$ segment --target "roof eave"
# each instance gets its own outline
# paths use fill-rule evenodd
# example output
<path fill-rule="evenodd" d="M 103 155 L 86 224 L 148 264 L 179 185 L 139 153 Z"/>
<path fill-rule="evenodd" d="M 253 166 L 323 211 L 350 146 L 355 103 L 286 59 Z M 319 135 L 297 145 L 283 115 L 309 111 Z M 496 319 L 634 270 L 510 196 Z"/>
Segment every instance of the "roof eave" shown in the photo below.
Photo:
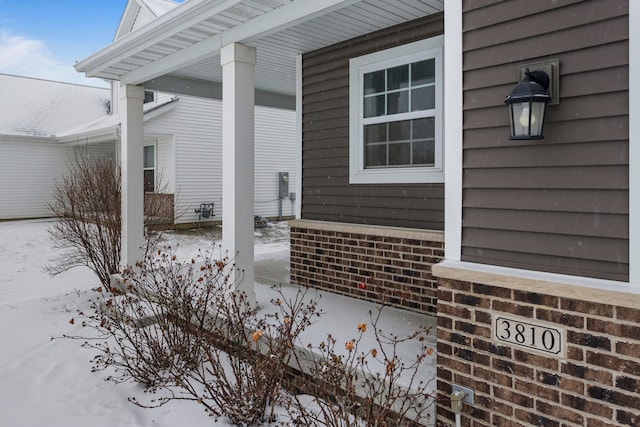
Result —
<path fill-rule="evenodd" d="M 9 134 L 0 134 L 0 141 L 20 143 L 18 142 L 29 142 L 50 143 L 54 143 L 59 141 L 56 138 L 50 135 L 43 136 L 31 135 Z"/>
<path fill-rule="evenodd" d="M 76 63 L 75 68 L 78 72 L 84 72 L 89 77 L 99 77 L 113 79 L 113 75 L 103 72 L 107 68 L 132 54 L 156 43 L 170 35 L 177 33 L 195 23 L 214 15 L 219 12 L 243 0 L 226 0 L 215 2 L 208 0 L 190 0 L 181 4 L 174 9 L 159 17 L 141 28 L 126 35 L 90 56 Z"/>
<path fill-rule="evenodd" d="M 150 78 L 147 72 L 139 70 L 148 68 L 149 64 L 130 71 L 116 70 L 117 64 L 134 55 L 209 18 L 244 0 L 222 0 L 214 2 L 205 0 L 189 0 L 141 28 L 127 35 L 89 57 L 77 63 L 75 69 L 92 77 L 99 77 L 114 80 L 123 80 L 122 76 L 134 74 L 137 78 L 125 79 L 129 84 L 137 84 Z M 201 59 L 198 55 L 210 55 L 214 53 L 211 49 L 219 49 L 224 45 L 235 42 L 242 42 L 269 34 L 300 22 L 316 17 L 361 1 L 362 0 L 325 0 L 321 2 L 292 2 L 273 11 L 256 17 L 240 25 L 218 33 L 156 61 L 160 66 L 159 68 L 167 67 L 166 61 L 175 67 L 179 64 L 189 64 Z"/>

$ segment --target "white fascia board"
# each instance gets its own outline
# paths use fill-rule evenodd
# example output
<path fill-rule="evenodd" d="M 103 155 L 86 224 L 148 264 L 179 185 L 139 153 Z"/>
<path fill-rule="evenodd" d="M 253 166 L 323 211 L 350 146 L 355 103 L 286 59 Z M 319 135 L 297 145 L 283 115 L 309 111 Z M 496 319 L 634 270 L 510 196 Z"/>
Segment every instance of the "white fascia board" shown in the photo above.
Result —
<path fill-rule="evenodd" d="M 45 136 L 41 137 L 35 136 L 22 135 L 0 134 L 0 142 L 7 143 L 20 143 L 24 142 L 47 143 L 56 143 L 59 141 L 55 137 L 51 136 Z"/>
<path fill-rule="evenodd" d="M 87 142 L 100 142 L 118 139 L 117 132 L 120 127 L 120 123 L 118 123 L 102 129 L 98 129 L 67 135 L 59 138 L 59 142 L 64 143 Z"/>
<path fill-rule="evenodd" d="M 56 142 L 65 143 L 70 143 L 86 139 L 92 142 L 101 141 L 105 141 L 115 139 L 119 139 L 118 133 L 121 126 L 121 120 L 117 119 L 108 125 L 103 127 L 96 127 L 96 128 L 52 137 Z M 179 98 L 158 106 L 144 113 L 143 120 L 145 122 L 161 115 L 176 108 L 179 100 Z"/>
<path fill-rule="evenodd" d="M 214 2 L 207 0 L 190 0 L 159 17 L 142 28 L 126 35 L 89 57 L 77 63 L 75 67 L 77 71 L 84 72 L 89 76 L 100 76 L 101 71 L 135 54 L 204 20 L 243 1 L 241 0 L 225 0 L 221 2 Z"/>
<path fill-rule="evenodd" d="M 124 11 L 123 12 L 114 36 L 113 41 L 117 40 L 121 38 L 130 32 L 131 23 L 133 22 L 138 11 L 140 7 L 137 0 L 128 0 Z"/>
<path fill-rule="evenodd" d="M 174 99 L 163 104 L 154 107 L 144 112 L 143 118 L 144 122 L 159 116 L 165 113 L 174 109 L 177 105 L 179 101 L 179 98 L 174 98 Z"/>
<path fill-rule="evenodd" d="M 292 27 L 300 23 L 345 7 L 360 1 L 361 0 L 325 0 L 321 1 L 308 0 L 294 2 L 254 18 L 249 21 L 187 47 L 147 65 L 141 67 L 122 76 L 121 80 L 129 84 L 137 85 L 218 54 L 221 48 L 232 43 L 244 43 L 258 37 L 265 37 L 284 28 Z"/>

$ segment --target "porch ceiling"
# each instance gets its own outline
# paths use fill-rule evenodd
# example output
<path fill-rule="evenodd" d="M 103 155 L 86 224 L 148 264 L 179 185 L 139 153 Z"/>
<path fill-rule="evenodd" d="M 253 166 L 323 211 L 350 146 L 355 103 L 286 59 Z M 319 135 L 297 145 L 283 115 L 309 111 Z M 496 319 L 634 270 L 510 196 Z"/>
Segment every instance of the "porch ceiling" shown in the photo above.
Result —
<path fill-rule="evenodd" d="M 120 39 L 76 65 L 76 69 L 90 76 L 120 81 L 127 84 L 140 84 L 150 87 L 161 85 L 168 92 L 185 93 L 197 87 L 200 92 L 218 92 L 222 76 L 219 53 L 222 47 L 231 43 L 242 43 L 257 48 L 256 89 L 265 93 L 295 96 L 296 56 L 349 39 L 438 12 L 444 10 L 444 0 L 188 0 L 182 4 L 143 27 Z"/>

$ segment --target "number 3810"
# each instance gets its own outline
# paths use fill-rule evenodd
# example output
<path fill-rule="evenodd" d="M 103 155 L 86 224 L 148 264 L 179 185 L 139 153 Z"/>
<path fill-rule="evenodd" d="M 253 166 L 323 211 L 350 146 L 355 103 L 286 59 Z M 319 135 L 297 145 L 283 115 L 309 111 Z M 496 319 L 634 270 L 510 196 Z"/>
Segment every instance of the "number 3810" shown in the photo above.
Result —
<path fill-rule="evenodd" d="M 558 354 L 561 350 L 561 332 L 557 329 L 501 317 L 495 321 L 495 336 L 498 340 L 531 348 L 550 353 Z"/>

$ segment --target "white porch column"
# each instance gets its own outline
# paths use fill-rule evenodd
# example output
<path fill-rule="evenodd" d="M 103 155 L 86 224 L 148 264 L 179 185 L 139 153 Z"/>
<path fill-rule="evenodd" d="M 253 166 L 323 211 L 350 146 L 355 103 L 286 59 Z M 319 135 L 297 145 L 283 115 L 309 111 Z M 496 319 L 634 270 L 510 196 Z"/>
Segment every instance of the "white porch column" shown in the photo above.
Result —
<path fill-rule="evenodd" d="M 144 199 L 143 172 L 143 148 L 144 144 L 143 113 L 144 87 L 123 84 L 120 88 L 120 113 L 122 122 L 121 145 L 121 180 L 122 184 L 121 201 L 122 223 L 121 248 L 121 267 L 134 265 L 143 258 L 144 232 L 144 215 L 143 211 Z"/>
<path fill-rule="evenodd" d="M 231 44 L 222 48 L 220 53 L 223 72 L 222 97 L 223 123 L 222 127 L 223 145 L 223 206 L 222 211 L 223 233 L 223 248 L 235 262 L 237 267 L 235 274 L 237 290 L 246 293 L 249 301 L 255 304 L 256 298 L 254 288 L 254 119 L 255 97 L 255 74 L 256 52 L 254 48 L 239 44 Z"/>

